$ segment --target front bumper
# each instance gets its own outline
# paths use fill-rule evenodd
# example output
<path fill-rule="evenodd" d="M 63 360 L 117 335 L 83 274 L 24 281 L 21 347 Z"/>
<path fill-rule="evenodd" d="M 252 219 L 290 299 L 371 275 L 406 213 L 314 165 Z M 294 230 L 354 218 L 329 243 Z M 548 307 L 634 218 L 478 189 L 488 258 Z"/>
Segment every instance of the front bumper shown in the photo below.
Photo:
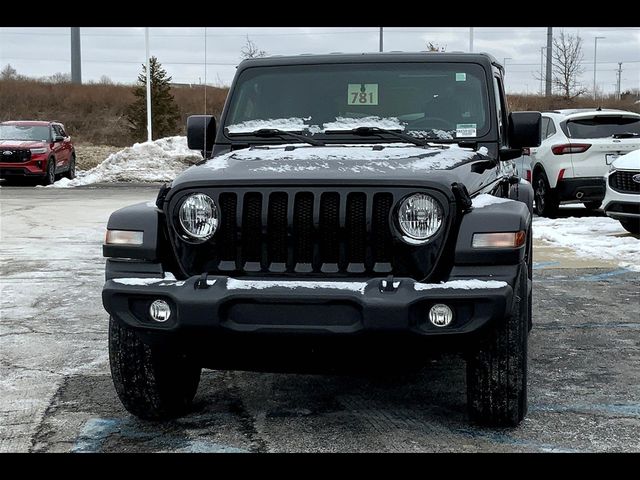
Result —
<path fill-rule="evenodd" d="M 603 209 L 606 215 L 615 219 L 636 218 L 640 218 L 640 194 L 634 193 L 622 193 L 615 190 L 609 185 L 608 178 L 609 174 L 607 177 L 606 196 L 603 202 Z"/>
<path fill-rule="evenodd" d="M 557 185 L 556 190 L 561 201 L 568 201 L 572 200 L 585 201 L 602 201 L 605 195 L 605 179 L 602 177 L 585 177 L 583 178 L 566 178 L 559 181 Z"/>
<path fill-rule="evenodd" d="M 0 162 L 0 177 L 17 176 L 43 176 L 46 174 L 47 158 L 46 154 L 35 154 L 28 162 L 13 162 L 9 163 L 5 162 Z"/>
<path fill-rule="evenodd" d="M 384 291 L 382 278 L 375 278 L 360 282 L 348 282 L 341 280 L 304 281 L 276 280 L 238 280 L 223 276 L 208 276 L 207 288 L 195 288 L 200 277 L 195 276 L 183 281 L 173 281 L 156 278 L 136 279 L 113 279 L 106 282 L 102 293 L 104 307 L 113 318 L 139 331 L 171 334 L 199 330 L 223 335 L 227 333 L 244 334 L 265 333 L 346 336 L 367 332 L 387 332 L 408 333 L 415 337 L 438 337 L 470 334 L 479 330 L 488 323 L 506 316 L 512 301 L 513 291 L 509 283 L 502 281 L 451 282 L 444 284 L 421 284 L 410 278 L 394 278 L 392 283 L 396 288 L 391 291 Z M 446 327 L 436 327 L 427 320 L 430 307 L 437 303 L 447 304 L 454 312 L 454 320 Z M 167 322 L 159 323 L 150 318 L 149 305 L 156 299 L 163 299 L 171 305 L 172 313 Z"/>

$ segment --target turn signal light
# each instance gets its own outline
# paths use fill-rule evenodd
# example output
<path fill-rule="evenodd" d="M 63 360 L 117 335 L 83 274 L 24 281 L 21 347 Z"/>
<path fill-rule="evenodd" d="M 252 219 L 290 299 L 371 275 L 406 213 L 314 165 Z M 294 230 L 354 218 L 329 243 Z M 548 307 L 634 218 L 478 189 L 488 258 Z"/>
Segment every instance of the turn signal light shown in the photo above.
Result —
<path fill-rule="evenodd" d="M 526 231 L 519 231 L 517 232 L 482 233 L 477 233 L 473 235 L 472 244 L 472 248 L 518 248 L 525 244 L 526 236 Z"/>
<path fill-rule="evenodd" d="M 105 244 L 118 245 L 143 245 L 143 232 L 141 231 L 110 230 L 107 230 L 105 238 Z"/>

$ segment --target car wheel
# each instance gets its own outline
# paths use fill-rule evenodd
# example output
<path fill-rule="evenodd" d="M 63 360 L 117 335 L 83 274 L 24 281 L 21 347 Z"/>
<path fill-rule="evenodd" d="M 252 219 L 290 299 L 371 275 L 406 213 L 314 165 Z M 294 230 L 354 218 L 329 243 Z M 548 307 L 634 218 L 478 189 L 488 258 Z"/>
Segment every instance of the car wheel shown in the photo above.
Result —
<path fill-rule="evenodd" d="M 71 156 L 68 170 L 65 174 L 66 178 L 70 179 L 74 179 L 76 176 L 76 159 L 75 154 L 74 152 Z"/>
<path fill-rule="evenodd" d="M 640 219 L 628 218 L 630 219 L 620 219 L 620 222 L 623 228 L 629 232 L 636 235 L 640 234 Z"/>
<path fill-rule="evenodd" d="M 109 326 L 109 353 L 111 373 L 116 392 L 125 408 L 134 415 L 142 419 L 153 420 L 176 418 L 188 412 L 200 381 L 201 368 L 190 361 L 186 356 L 152 347 L 142 342 L 134 331 L 110 317 Z"/>
<path fill-rule="evenodd" d="M 557 214 L 559 203 L 556 193 L 550 187 L 546 174 L 542 171 L 539 171 L 534 174 L 534 198 L 537 214 L 540 216 L 554 218 Z"/>
<path fill-rule="evenodd" d="M 503 427 L 517 426 L 523 419 L 527 411 L 527 400 L 528 312 L 528 295 L 526 263 L 522 263 L 519 275 L 514 290 L 511 312 L 508 316 L 497 323 L 467 360 L 467 398 L 469 414 L 472 421 L 480 424 Z"/>
<path fill-rule="evenodd" d="M 47 167 L 45 176 L 43 182 L 44 185 L 50 185 L 54 184 L 56 179 L 55 170 L 55 163 L 53 159 L 49 159 L 47 163 Z"/>
<path fill-rule="evenodd" d="M 588 202 L 583 202 L 583 205 L 589 210 L 597 210 L 602 205 L 602 201 L 590 201 Z"/>

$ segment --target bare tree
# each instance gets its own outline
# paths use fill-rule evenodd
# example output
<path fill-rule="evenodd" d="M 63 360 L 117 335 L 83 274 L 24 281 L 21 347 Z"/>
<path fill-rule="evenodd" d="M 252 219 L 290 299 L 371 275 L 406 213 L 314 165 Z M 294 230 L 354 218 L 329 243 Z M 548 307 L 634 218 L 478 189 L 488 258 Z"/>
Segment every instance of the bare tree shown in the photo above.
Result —
<path fill-rule="evenodd" d="M 0 79 L 5 80 L 14 80 L 18 78 L 18 75 L 16 69 L 14 68 L 9 64 L 7 64 L 2 70 L 0 73 Z"/>
<path fill-rule="evenodd" d="M 113 85 L 114 83 L 109 76 L 102 74 L 104 75 L 101 75 L 98 81 L 98 84 L 105 85 Z"/>
<path fill-rule="evenodd" d="M 259 49 L 257 45 L 250 39 L 247 34 L 245 45 L 241 49 L 241 57 L 244 59 L 262 57 L 264 57 L 268 55 L 266 51 Z"/>
<path fill-rule="evenodd" d="M 553 43 L 554 47 L 552 52 L 553 84 L 558 87 L 564 99 L 572 99 L 582 94 L 586 93 L 587 89 L 581 86 L 578 81 L 580 76 L 584 71 L 582 64 L 583 60 L 582 45 L 582 40 L 580 36 L 566 35 L 562 31 L 559 36 L 553 38 Z"/>

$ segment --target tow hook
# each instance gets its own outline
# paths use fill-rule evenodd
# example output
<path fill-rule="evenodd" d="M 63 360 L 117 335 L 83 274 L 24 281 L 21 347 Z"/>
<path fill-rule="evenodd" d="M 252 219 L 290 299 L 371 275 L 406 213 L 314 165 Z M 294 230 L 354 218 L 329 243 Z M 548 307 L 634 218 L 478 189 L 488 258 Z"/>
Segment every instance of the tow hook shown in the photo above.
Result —
<path fill-rule="evenodd" d="M 194 289 L 207 289 L 210 287 L 209 286 L 207 282 L 208 273 L 206 272 L 205 271 L 195 283 L 194 285 Z"/>
<path fill-rule="evenodd" d="M 398 289 L 401 282 L 399 281 L 394 281 L 393 276 L 394 275 L 389 275 L 386 280 L 381 280 L 380 287 L 380 291 L 383 292 L 394 292 Z"/>

